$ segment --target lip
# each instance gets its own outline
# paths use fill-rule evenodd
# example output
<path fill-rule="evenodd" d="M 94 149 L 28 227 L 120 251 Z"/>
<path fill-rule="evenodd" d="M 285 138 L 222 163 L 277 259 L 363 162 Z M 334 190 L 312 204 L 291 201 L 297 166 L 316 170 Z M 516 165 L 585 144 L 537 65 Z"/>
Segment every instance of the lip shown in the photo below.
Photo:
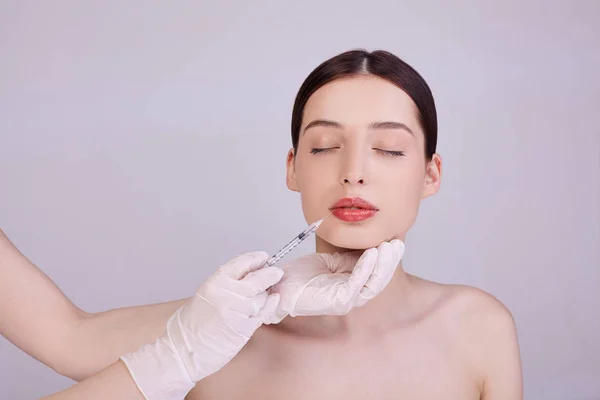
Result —
<path fill-rule="evenodd" d="M 345 222 L 359 222 L 373 217 L 379 209 L 367 201 L 359 197 L 346 197 L 337 201 L 330 209 L 335 217 Z"/>

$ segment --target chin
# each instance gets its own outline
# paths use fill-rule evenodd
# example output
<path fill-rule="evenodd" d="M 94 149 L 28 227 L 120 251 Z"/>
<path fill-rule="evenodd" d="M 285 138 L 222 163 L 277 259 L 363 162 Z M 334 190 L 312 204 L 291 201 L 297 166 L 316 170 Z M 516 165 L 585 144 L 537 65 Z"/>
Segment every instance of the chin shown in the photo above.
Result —
<path fill-rule="evenodd" d="M 335 229 L 320 229 L 316 232 L 319 238 L 336 248 L 348 250 L 366 250 L 366 249 L 379 246 L 382 242 L 392 240 L 380 232 L 376 232 L 372 229 L 368 229 L 356 226 L 358 227 L 342 227 Z"/>

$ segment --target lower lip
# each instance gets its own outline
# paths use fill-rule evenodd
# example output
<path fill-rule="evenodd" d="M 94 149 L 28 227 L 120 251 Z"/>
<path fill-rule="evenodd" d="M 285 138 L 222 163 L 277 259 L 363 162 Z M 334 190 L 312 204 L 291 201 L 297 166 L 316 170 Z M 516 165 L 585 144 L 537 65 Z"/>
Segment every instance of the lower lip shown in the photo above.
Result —
<path fill-rule="evenodd" d="M 357 222 L 365 220 L 374 216 L 377 210 L 369 209 L 358 209 L 340 208 L 336 208 L 332 210 L 332 214 L 337 218 L 343 221 L 348 222 Z"/>

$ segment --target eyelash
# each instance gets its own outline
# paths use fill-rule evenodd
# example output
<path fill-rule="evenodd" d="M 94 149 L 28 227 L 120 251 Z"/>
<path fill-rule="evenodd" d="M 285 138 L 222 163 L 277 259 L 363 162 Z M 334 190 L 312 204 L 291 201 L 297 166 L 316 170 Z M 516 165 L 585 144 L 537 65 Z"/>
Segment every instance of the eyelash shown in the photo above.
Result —
<path fill-rule="evenodd" d="M 374 148 L 377 152 L 387 155 L 399 157 L 399 156 L 403 156 L 406 154 L 402 151 L 398 151 L 386 150 Z M 332 151 L 336 149 L 339 149 L 339 147 L 334 147 L 332 148 L 313 148 L 311 151 L 312 154 L 325 153 Z"/>

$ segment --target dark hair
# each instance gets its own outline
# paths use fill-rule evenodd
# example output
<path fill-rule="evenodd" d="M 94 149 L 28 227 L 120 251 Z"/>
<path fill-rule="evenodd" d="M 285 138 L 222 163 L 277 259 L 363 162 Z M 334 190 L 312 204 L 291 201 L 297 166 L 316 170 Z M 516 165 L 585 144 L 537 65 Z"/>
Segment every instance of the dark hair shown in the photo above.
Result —
<path fill-rule="evenodd" d="M 425 137 L 425 159 L 430 160 L 436 151 L 437 139 L 437 117 L 434 99 L 431 91 L 426 82 L 415 69 L 390 52 L 379 50 L 371 52 L 361 49 L 344 52 L 325 61 L 312 71 L 300 87 L 295 100 L 292 114 L 291 129 L 293 148 L 297 150 L 304 109 L 306 103 L 312 94 L 325 84 L 340 78 L 359 75 L 373 75 L 384 79 L 394 84 L 407 93 L 416 105 L 418 110 L 418 118 Z"/>

